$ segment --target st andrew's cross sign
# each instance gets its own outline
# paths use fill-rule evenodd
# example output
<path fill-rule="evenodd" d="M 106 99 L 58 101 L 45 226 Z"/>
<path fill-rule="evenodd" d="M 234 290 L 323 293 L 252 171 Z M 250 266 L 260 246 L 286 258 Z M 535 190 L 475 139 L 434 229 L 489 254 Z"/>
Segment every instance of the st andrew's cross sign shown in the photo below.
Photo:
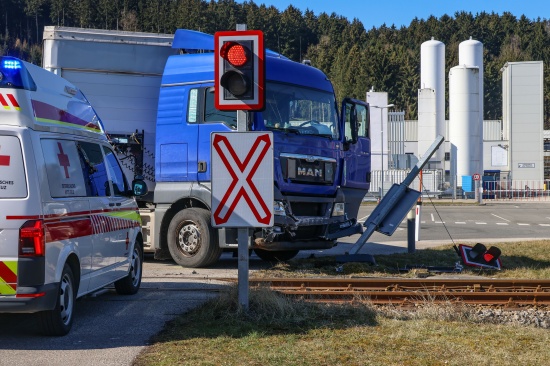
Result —
<path fill-rule="evenodd" d="M 228 133 L 212 133 L 211 138 L 211 168 L 212 194 L 212 226 L 217 227 L 268 227 L 273 226 L 273 139 L 271 132 L 230 132 Z"/>

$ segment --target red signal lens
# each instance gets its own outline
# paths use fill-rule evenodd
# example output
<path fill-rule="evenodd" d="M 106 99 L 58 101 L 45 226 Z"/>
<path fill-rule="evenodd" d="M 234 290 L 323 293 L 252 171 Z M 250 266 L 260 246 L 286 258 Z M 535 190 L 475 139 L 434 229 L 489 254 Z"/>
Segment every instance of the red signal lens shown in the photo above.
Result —
<path fill-rule="evenodd" d="M 232 65 L 236 67 L 241 67 L 247 63 L 249 59 L 248 50 L 245 46 L 235 42 L 226 42 L 222 47 L 220 51 L 221 56 L 225 59 Z"/>
<path fill-rule="evenodd" d="M 494 256 L 492 254 L 486 253 L 485 253 L 483 257 L 486 262 L 492 262 L 490 261 L 494 260 Z"/>
<path fill-rule="evenodd" d="M 490 247 L 484 254 L 483 256 L 484 260 L 488 263 L 499 258 L 501 254 L 501 252 L 499 248 L 495 247 Z"/>

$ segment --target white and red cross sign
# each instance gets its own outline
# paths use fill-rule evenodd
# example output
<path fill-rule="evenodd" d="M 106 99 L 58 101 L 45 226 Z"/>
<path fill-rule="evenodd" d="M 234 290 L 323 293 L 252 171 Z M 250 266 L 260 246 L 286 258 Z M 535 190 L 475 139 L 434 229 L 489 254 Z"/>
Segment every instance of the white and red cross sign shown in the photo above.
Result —
<path fill-rule="evenodd" d="M 268 227 L 273 226 L 273 138 L 271 132 L 230 132 L 228 133 L 212 133 L 211 138 L 212 223 L 213 227 Z"/>

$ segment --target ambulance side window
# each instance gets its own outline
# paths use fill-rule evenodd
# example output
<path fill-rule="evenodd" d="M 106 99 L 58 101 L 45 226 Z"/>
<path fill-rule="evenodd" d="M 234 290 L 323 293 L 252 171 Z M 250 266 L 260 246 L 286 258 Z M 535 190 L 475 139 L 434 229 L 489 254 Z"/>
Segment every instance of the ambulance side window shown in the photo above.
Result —
<path fill-rule="evenodd" d="M 84 174 L 84 178 L 89 186 L 88 191 L 88 196 L 108 196 L 110 191 L 108 175 L 107 174 L 106 166 L 101 149 L 101 146 L 97 144 L 79 141 L 77 145 L 83 172 Z"/>
<path fill-rule="evenodd" d="M 77 145 L 74 140 L 52 139 L 42 139 L 41 142 L 42 151 L 44 158 L 51 198 L 84 197 L 88 195 L 89 188 L 82 170 L 78 152 Z"/>
<path fill-rule="evenodd" d="M 103 149 L 105 156 L 105 160 L 106 164 L 112 184 L 113 188 L 113 196 L 123 196 L 128 190 L 128 186 L 123 172 L 112 150 L 104 146 L 103 145 Z"/>

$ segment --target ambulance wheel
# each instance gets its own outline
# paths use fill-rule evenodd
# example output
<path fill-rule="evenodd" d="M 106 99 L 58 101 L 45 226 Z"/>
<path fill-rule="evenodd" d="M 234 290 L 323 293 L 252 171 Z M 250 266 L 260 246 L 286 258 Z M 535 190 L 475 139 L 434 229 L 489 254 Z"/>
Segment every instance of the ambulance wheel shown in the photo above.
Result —
<path fill-rule="evenodd" d="M 119 280 L 114 283 L 116 292 L 122 295 L 133 295 L 137 293 L 140 287 L 142 277 L 143 259 L 143 253 L 141 241 L 137 240 L 134 247 L 130 261 L 130 265 L 129 272 L 126 277 Z"/>
<path fill-rule="evenodd" d="M 69 333 L 72 326 L 75 307 L 76 295 L 76 291 L 74 277 L 73 273 L 69 265 L 65 263 L 63 270 L 59 286 L 56 304 L 54 309 L 48 311 L 40 312 L 39 315 L 42 326 L 43 334 L 50 336 L 63 336 Z"/>
<path fill-rule="evenodd" d="M 218 260 L 222 252 L 218 242 L 218 233 L 211 225 L 210 213 L 208 210 L 199 208 L 189 208 L 178 212 L 171 221 L 168 230 L 167 240 L 170 253 L 174 261 L 178 264 L 184 267 L 196 268 L 209 266 Z"/>
<path fill-rule="evenodd" d="M 254 249 L 257 256 L 261 259 L 268 262 L 275 262 L 286 261 L 291 259 L 295 257 L 299 252 L 299 250 L 294 250 L 274 251 L 270 251 L 259 249 Z"/>

